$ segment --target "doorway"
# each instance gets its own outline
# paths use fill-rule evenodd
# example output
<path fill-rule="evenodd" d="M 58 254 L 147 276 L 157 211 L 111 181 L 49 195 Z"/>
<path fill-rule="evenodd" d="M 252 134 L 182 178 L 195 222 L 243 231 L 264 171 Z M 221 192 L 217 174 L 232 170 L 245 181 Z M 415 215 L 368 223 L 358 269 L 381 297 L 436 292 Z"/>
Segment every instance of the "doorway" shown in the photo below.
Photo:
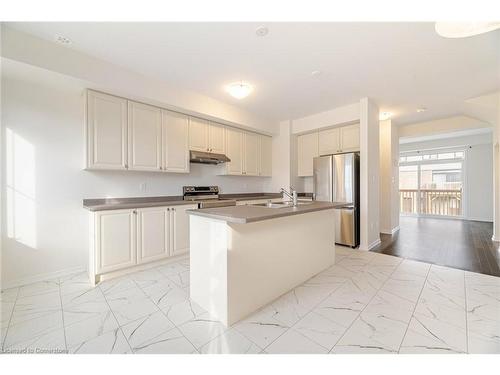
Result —
<path fill-rule="evenodd" d="M 465 149 L 450 149 L 435 151 L 422 151 L 400 154 L 399 179 L 400 213 L 402 215 L 464 218 L 465 205 L 464 188 L 465 173 L 464 169 L 466 153 Z"/>

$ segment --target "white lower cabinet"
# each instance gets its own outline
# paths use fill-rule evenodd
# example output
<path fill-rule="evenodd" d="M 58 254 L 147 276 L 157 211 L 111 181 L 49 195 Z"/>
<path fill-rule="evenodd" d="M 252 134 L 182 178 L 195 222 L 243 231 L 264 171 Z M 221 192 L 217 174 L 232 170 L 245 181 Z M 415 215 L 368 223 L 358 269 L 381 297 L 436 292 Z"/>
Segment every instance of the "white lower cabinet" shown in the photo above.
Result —
<path fill-rule="evenodd" d="M 100 274 L 110 272 L 136 265 L 136 217 L 135 210 L 114 210 L 112 211 L 104 211 L 95 213 L 95 250 L 90 249 L 95 252 L 95 273 Z"/>
<path fill-rule="evenodd" d="M 186 212 L 186 210 L 192 209 L 197 206 L 177 206 L 172 208 L 171 209 L 171 214 L 170 218 L 171 226 L 171 248 L 170 255 L 174 256 L 189 252 L 189 216 Z"/>
<path fill-rule="evenodd" d="M 170 222 L 170 208 L 163 207 L 157 208 L 153 208 L 137 209 L 137 263 L 139 264 L 160 259 L 168 256 L 169 252 L 170 232 L 169 228 Z"/>
<path fill-rule="evenodd" d="M 143 208 L 137 209 L 100 211 L 92 214 L 93 226 L 93 235 L 91 239 L 90 260 L 90 272 L 91 280 L 95 280 L 97 276 L 142 264 L 184 254 L 189 252 L 189 215 L 185 212 L 190 209 L 196 209 L 197 205 L 176 205 L 177 206 Z"/>

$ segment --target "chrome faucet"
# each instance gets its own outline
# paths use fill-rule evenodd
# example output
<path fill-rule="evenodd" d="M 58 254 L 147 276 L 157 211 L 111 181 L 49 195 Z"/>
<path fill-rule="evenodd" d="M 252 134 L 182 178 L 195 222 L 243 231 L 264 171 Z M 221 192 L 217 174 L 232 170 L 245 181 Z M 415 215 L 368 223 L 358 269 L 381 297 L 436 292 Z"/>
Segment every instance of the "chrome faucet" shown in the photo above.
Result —
<path fill-rule="evenodd" d="M 282 192 L 283 197 L 283 199 L 285 195 L 289 197 L 291 200 L 294 207 L 298 206 L 297 205 L 298 197 L 297 191 L 292 187 L 290 187 L 290 193 L 288 192 L 283 188 L 280 189 L 281 194 Z"/>

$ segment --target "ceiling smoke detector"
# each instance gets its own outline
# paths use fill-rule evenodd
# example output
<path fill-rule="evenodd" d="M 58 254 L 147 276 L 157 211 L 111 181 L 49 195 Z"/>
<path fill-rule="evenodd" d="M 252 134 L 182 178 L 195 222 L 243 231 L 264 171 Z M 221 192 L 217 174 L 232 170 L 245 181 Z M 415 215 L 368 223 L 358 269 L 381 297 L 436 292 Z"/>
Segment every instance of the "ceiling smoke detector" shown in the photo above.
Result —
<path fill-rule="evenodd" d="M 267 27 L 261 26 L 257 28 L 255 32 L 257 36 L 262 37 L 266 36 L 267 35 L 269 31 Z"/>
<path fill-rule="evenodd" d="M 416 111 L 417 113 L 421 113 L 427 111 L 427 108 L 425 107 L 419 107 L 421 108 L 417 108 Z"/>
<path fill-rule="evenodd" d="M 322 72 L 319 70 L 315 70 L 311 72 L 311 76 L 314 77 L 315 77 L 319 76 Z"/>
<path fill-rule="evenodd" d="M 66 37 L 60 35 L 56 35 L 55 37 L 55 41 L 60 44 L 65 45 L 67 46 L 72 44 L 72 40 Z"/>

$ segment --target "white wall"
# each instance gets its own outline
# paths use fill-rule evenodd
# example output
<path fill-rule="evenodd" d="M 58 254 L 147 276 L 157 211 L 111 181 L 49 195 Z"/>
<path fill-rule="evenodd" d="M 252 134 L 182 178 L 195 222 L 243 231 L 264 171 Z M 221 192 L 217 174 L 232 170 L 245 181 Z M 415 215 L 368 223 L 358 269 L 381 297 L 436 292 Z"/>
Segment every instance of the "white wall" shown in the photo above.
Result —
<path fill-rule="evenodd" d="M 399 228 L 399 153 L 398 130 L 391 120 L 380 121 L 380 229 L 381 233 L 393 234 Z"/>
<path fill-rule="evenodd" d="M 180 110 L 186 114 L 203 116 L 208 119 L 212 119 L 228 125 L 235 125 L 240 127 L 272 133 L 277 132 L 278 123 L 237 107 L 191 91 L 169 85 L 154 78 L 142 75 L 74 50 L 1 25 L 2 31 L 2 47 L 0 52 L 3 57 L 35 66 L 86 81 L 87 87 L 123 96 L 132 99 L 174 110 Z"/>
<path fill-rule="evenodd" d="M 354 103 L 345 106 L 334 108 L 334 109 L 293 120 L 293 133 L 295 134 L 308 132 L 316 129 L 334 126 L 338 124 L 346 124 L 356 122 L 360 119 L 360 103 Z"/>
<path fill-rule="evenodd" d="M 6 193 L 13 194 L 16 201 L 15 207 L 2 211 L 2 282 L 11 283 L 17 280 L 74 268 L 83 268 L 87 265 L 88 243 L 88 211 L 82 208 L 82 199 L 87 198 L 168 195 L 182 195 L 182 185 L 218 184 L 224 193 L 267 191 L 271 182 L 270 178 L 254 177 L 216 176 L 216 166 L 192 165 L 190 175 L 122 171 L 118 172 L 82 170 L 84 143 L 84 82 L 63 75 L 18 63 L 8 62 L 2 66 L 2 161 L 2 176 L 8 176 L 2 180 L 2 207 L 12 203 L 12 198 L 6 198 Z M 141 191 L 139 185 L 145 181 L 147 191 Z M 16 148 L 6 148 L 12 141 Z"/>
<path fill-rule="evenodd" d="M 487 128 L 491 128 L 491 125 L 487 123 L 471 117 L 460 115 L 462 116 L 456 116 L 440 119 L 422 122 L 399 126 L 399 134 L 400 138 L 415 137 L 444 134 L 465 130 Z"/>
<path fill-rule="evenodd" d="M 411 151 L 435 149 L 450 147 L 461 147 L 465 148 L 467 153 L 465 163 L 466 179 L 464 188 L 466 197 L 465 208 L 465 217 L 470 220 L 489 221 L 493 221 L 493 158 L 492 133 L 463 137 L 452 137 L 439 140 L 426 141 L 401 144 L 400 151 Z"/>

